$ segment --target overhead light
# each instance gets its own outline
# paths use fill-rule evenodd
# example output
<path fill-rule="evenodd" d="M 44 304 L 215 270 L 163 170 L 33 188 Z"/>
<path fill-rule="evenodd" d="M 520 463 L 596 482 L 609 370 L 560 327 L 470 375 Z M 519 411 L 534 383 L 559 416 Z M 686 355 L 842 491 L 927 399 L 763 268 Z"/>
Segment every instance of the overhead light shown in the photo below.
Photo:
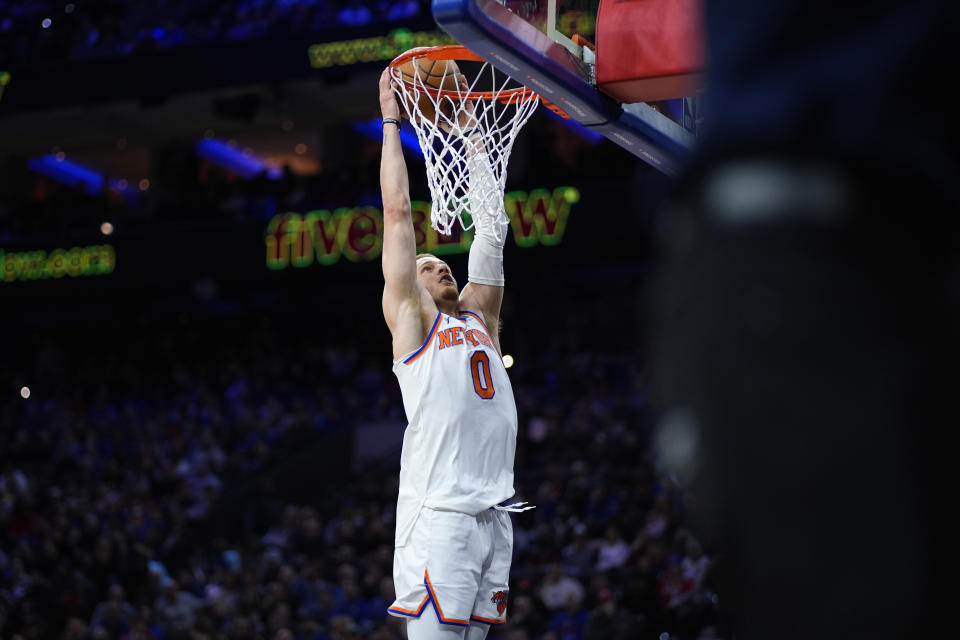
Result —
<path fill-rule="evenodd" d="M 197 142 L 194 149 L 198 155 L 245 178 L 253 178 L 265 172 L 270 179 L 279 179 L 282 174 L 282 170 L 274 168 L 269 168 L 259 159 L 254 155 L 247 156 L 224 143 L 214 139 L 207 139 Z"/>
<path fill-rule="evenodd" d="M 382 123 L 380 118 L 370 120 L 354 122 L 351 127 L 357 132 L 365 136 L 378 142 L 382 140 Z M 400 131 L 400 137 L 402 146 L 410 151 L 420 158 L 424 157 L 417 138 L 415 134 L 410 131 L 405 127 L 401 126 Z"/>
<path fill-rule="evenodd" d="M 101 174 L 93 170 L 66 159 L 62 151 L 55 154 L 49 154 L 28 160 L 28 167 L 32 170 L 71 187 L 81 188 L 90 195 L 96 195 L 104 189 L 106 179 Z"/>

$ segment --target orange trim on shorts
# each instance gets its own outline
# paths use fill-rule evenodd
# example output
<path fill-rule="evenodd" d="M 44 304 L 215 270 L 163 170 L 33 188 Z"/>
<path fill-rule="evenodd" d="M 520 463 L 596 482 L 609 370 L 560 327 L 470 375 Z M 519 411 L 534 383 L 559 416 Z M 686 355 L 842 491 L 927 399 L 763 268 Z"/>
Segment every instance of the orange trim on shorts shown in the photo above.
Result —
<path fill-rule="evenodd" d="M 506 617 L 500 620 L 489 619 L 474 615 L 471 615 L 471 620 L 476 620 L 488 624 L 494 625 L 498 624 L 502 624 L 506 622 Z"/>
<path fill-rule="evenodd" d="M 429 597 L 432 599 L 434 608 L 441 623 L 465 626 L 469 626 L 469 620 L 448 619 L 443 614 L 437 598 L 434 593 L 432 585 L 430 582 L 428 571 L 425 569 L 425 583 L 428 589 Z"/>
<path fill-rule="evenodd" d="M 424 599 L 419 606 L 417 610 L 413 611 L 404 609 L 397 607 L 389 607 L 387 611 L 394 611 L 403 614 L 411 616 L 417 617 L 421 615 L 425 606 L 430 599 L 430 593 Z"/>

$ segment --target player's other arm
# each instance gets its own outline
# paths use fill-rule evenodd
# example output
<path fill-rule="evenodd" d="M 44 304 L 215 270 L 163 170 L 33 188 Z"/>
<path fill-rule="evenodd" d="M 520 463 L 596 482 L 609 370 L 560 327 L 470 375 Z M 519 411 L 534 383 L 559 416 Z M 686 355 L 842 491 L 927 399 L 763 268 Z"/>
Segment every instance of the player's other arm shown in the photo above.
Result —
<path fill-rule="evenodd" d="M 382 255 L 382 269 L 385 282 L 382 303 L 384 317 L 393 337 L 393 355 L 396 359 L 418 348 L 426 336 L 421 311 L 421 290 L 416 277 L 416 245 L 412 222 L 407 169 L 403 156 L 398 125 L 384 122 L 380 175 L 384 220 L 384 233 Z M 380 78 L 379 95 L 382 117 L 400 120 L 399 107 L 392 85 L 389 69 L 385 69 Z"/>
<path fill-rule="evenodd" d="M 482 316 L 496 347 L 500 352 L 499 335 L 499 317 L 504 293 L 503 248 L 507 230 L 504 221 L 502 189 L 498 186 L 489 158 L 480 141 L 476 141 L 468 159 L 471 214 L 474 222 L 474 236 L 468 259 L 468 282 L 461 294 L 461 308 L 477 312 Z"/>

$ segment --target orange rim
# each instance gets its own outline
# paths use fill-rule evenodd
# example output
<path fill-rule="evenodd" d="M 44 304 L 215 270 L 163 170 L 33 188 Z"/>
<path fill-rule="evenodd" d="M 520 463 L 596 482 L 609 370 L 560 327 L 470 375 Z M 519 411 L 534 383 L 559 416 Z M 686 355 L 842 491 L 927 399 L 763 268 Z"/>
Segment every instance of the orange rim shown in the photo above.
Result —
<path fill-rule="evenodd" d="M 435 98 L 446 96 L 455 96 L 460 100 L 497 100 L 504 104 L 516 103 L 536 100 L 540 97 L 532 90 L 525 87 L 519 87 L 498 92 L 490 91 L 471 91 L 463 92 L 451 91 L 417 84 L 401 78 L 400 82 L 414 91 L 427 93 Z M 480 62 L 485 62 L 483 58 L 477 55 L 462 45 L 446 45 L 421 48 L 408 51 L 398 56 L 389 63 L 390 68 L 396 70 L 403 64 L 416 59 L 425 58 L 431 60 L 460 60 Z"/>

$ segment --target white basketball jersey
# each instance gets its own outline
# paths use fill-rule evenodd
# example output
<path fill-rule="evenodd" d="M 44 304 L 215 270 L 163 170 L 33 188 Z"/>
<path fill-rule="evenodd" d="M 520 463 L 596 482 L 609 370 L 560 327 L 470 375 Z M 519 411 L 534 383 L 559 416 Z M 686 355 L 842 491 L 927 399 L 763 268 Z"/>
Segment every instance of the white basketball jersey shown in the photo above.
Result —
<path fill-rule="evenodd" d="M 422 507 L 455 511 L 475 515 L 513 496 L 513 473 L 517 428 L 517 413 L 509 376 L 482 320 L 473 312 L 460 312 L 459 318 L 438 313 L 427 339 L 418 350 L 395 362 L 393 369 L 399 381 L 408 423 L 403 440 L 397 518 L 397 545 L 402 546 Z"/>

